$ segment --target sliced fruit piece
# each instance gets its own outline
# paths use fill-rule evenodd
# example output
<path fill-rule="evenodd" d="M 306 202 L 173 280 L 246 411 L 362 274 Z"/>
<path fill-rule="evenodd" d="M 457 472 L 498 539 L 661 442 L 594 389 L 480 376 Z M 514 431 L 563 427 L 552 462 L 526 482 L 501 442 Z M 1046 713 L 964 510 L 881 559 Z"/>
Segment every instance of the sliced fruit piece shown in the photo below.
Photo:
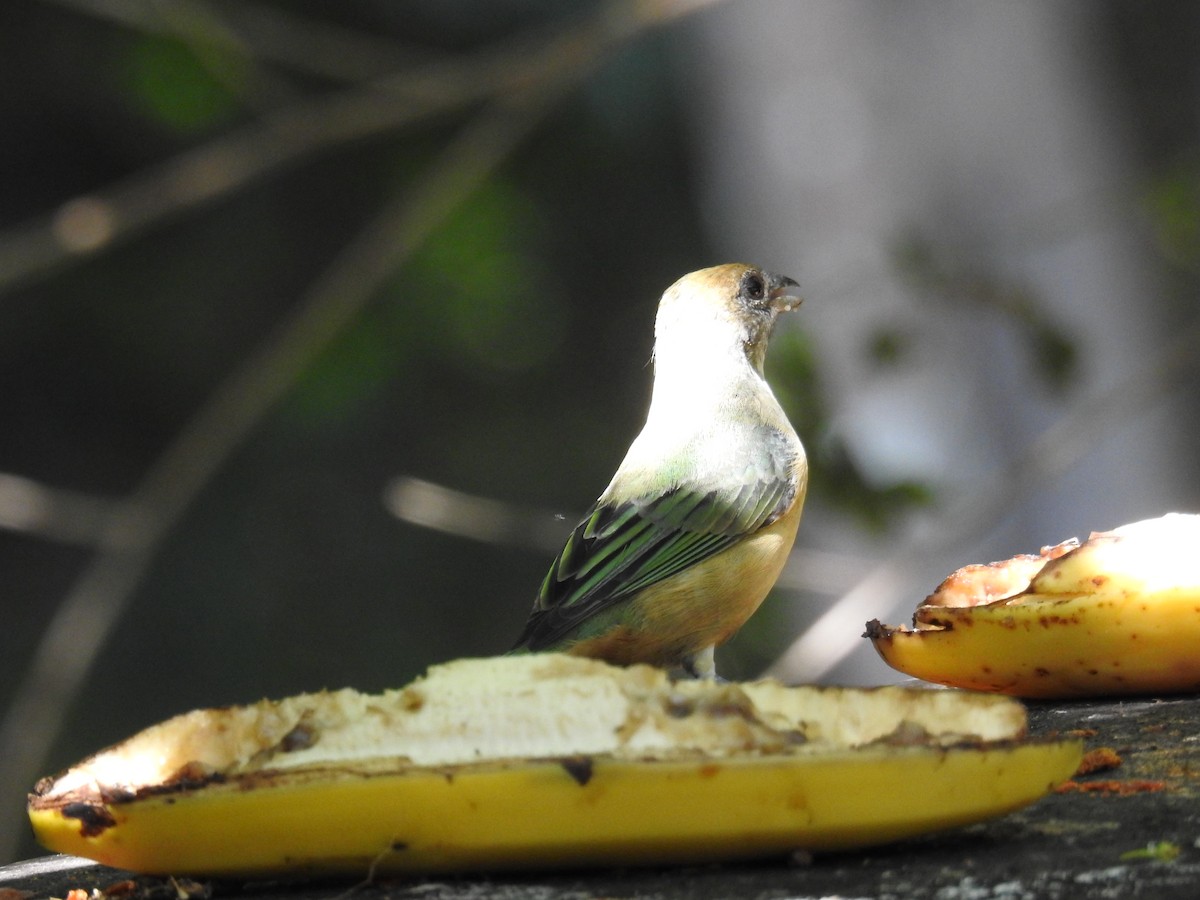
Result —
<path fill-rule="evenodd" d="M 406 688 L 372 697 L 346 690 L 236 708 L 196 711 L 159 724 L 39 785 L 28 804 L 34 830 L 47 847 L 134 871 L 199 875 L 263 875 L 293 872 L 427 872 L 723 860 L 867 845 L 986 819 L 1029 804 L 1073 773 L 1082 755 L 1078 741 L 1024 741 L 1024 709 L 1006 698 L 941 691 L 786 688 L 769 681 L 743 685 L 669 681 L 661 671 L 642 666 L 621 669 L 579 657 L 538 655 L 457 662 L 438 667 Z"/>
<path fill-rule="evenodd" d="M 1040 556 L 1022 556 L 984 566 L 969 566 L 954 573 L 915 611 L 912 630 L 868 622 L 866 635 L 887 664 L 907 674 L 935 683 L 1033 698 L 1200 691 L 1200 515 L 1170 514 L 1090 536 L 1086 542 L 1071 541 L 1043 550 Z"/>

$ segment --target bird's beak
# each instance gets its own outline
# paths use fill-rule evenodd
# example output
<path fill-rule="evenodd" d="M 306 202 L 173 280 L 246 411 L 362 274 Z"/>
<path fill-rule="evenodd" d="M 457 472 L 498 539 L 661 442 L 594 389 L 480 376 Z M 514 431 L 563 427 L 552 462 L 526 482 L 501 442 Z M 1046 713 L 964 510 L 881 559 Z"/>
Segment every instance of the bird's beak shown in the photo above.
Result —
<path fill-rule="evenodd" d="M 802 299 L 798 291 L 799 287 L 798 283 L 790 277 L 772 274 L 767 274 L 768 293 L 773 305 L 781 311 L 791 311 L 800 306 Z"/>

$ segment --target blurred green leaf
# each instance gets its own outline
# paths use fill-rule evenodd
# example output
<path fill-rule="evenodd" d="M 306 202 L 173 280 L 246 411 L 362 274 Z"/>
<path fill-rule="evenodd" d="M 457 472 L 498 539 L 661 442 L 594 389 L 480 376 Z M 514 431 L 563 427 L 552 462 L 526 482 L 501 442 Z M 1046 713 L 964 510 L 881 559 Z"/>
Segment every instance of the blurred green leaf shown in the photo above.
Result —
<path fill-rule="evenodd" d="M 810 336 L 798 327 L 780 327 L 772 338 L 765 367 L 766 375 L 774 393 L 795 427 L 803 435 L 824 429 L 828 417 L 819 390 L 815 355 Z"/>
<path fill-rule="evenodd" d="M 412 358 L 406 351 L 402 328 L 388 309 L 376 307 L 367 312 L 330 347 L 300 380 L 292 393 L 288 407 L 289 413 L 317 427 L 326 427 L 347 420 L 367 401 L 376 396 L 398 377 Z"/>
<path fill-rule="evenodd" d="M 539 245 L 537 218 L 529 201 L 503 181 L 489 182 L 416 253 L 409 265 L 396 274 L 384 300 L 371 306 L 330 348 L 296 386 L 289 407 L 290 414 L 325 427 L 353 416 L 365 403 L 395 388 L 395 381 L 408 373 L 419 379 L 447 365 L 475 379 L 494 383 L 498 375 L 516 374 L 545 362 L 561 343 L 567 314 L 559 301 L 564 292 L 547 289 L 548 275 L 534 256 Z"/>
<path fill-rule="evenodd" d="M 877 329 L 869 336 L 866 353 L 871 362 L 881 367 L 891 367 L 899 365 L 912 352 L 913 336 L 900 326 L 885 326 Z"/>
<path fill-rule="evenodd" d="M 1146 202 L 1159 246 L 1165 256 L 1178 265 L 1190 268 L 1200 267 L 1200 164 L 1193 161 L 1171 169 L 1154 180 L 1147 191 Z"/>
<path fill-rule="evenodd" d="M 238 99 L 231 86 L 243 82 L 245 73 L 244 59 L 213 49 L 204 51 L 212 58 L 201 60 L 194 49 L 180 40 L 151 35 L 146 35 L 134 42 L 125 61 L 125 81 L 139 107 L 158 122 L 177 132 L 191 134 L 202 131 L 230 117 L 238 109 Z M 222 79 L 218 79 L 213 73 L 222 72 Z"/>
<path fill-rule="evenodd" d="M 1028 323 L 1028 335 L 1034 362 L 1043 381 L 1060 390 L 1070 383 L 1078 370 L 1078 349 L 1076 344 L 1068 338 L 1064 332 L 1039 321 Z"/>
<path fill-rule="evenodd" d="M 1041 380 L 1052 389 L 1064 390 L 1078 373 L 1078 355 L 1075 341 L 1044 311 L 1045 303 L 1026 286 L 994 273 L 972 269 L 917 234 L 908 234 L 895 244 L 892 255 L 894 267 L 919 291 L 919 297 L 943 303 L 970 304 L 998 313 L 1014 325 L 1027 344 L 1032 362 Z"/>
<path fill-rule="evenodd" d="M 536 255 L 541 242 L 541 225 L 532 203 L 508 183 L 498 180 L 487 183 L 430 241 L 413 262 L 412 279 L 419 292 L 406 301 L 420 306 L 419 317 L 426 334 L 460 365 L 489 376 L 523 371 L 544 363 L 558 349 L 564 336 L 567 311 L 560 301 L 565 292 L 551 289 L 547 271 Z"/>
<path fill-rule="evenodd" d="M 869 530 L 882 533 L 896 516 L 915 507 L 927 506 L 934 500 L 934 492 L 928 485 L 914 481 L 903 481 L 879 487 L 871 483 L 840 441 L 827 440 L 818 444 L 810 454 L 810 467 L 819 475 L 813 479 L 814 492 L 818 493 L 829 503 L 853 515 Z"/>
<path fill-rule="evenodd" d="M 926 486 L 910 481 L 880 487 L 871 482 L 848 454 L 843 444 L 829 436 L 830 419 L 822 398 L 812 343 L 805 332 L 798 329 L 782 329 L 773 338 L 767 364 L 768 378 L 776 395 L 805 444 L 809 456 L 812 491 L 834 506 L 852 515 L 871 530 L 882 531 L 897 516 L 914 507 L 932 502 L 932 491 Z"/>

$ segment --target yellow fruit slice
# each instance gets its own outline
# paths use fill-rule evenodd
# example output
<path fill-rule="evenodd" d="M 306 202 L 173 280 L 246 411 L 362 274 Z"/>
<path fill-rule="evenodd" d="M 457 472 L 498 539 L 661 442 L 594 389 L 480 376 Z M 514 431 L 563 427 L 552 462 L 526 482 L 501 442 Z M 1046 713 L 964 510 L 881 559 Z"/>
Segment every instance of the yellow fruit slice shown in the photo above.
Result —
<path fill-rule="evenodd" d="M 954 574 L 916 610 L 913 630 L 868 622 L 867 634 L 886 663 L 907 674 L 941 684 L 1033 698 L 1200 691 L 1200 516 L 1172 514 L 1093 535 L 1084 543 L 1071 542 L 1044 550 L 1041 558 L 1028 556 L 986 566 L 970 566 Z"/>
<path fill-rule="evenodd" d="M 156 726 L 39 785 L 28 810 L 37 836 L 47 847 L 134 871 L 199 875 L 265 875 L 306 872 L 436 872 L 570 866 L 713 861 L 869 845 L 985 819 L 1029 804 L 1074 772 L 1082 755 L 1078 741 L 1023 741 L 1024 710 L 1000 697 L 889 688 L 874 690 L 786 688 L 770 682 L 742 685 L 673 682 L 649 668 L 615 669 L 594 661 L 549 655 L 462 661 L 437 668 L 405 690 L 372 696 L 340 691 L 239 708 L 193 712 Z M 530 755 L 530 744 L 542 744 L 547 754 Z"/>

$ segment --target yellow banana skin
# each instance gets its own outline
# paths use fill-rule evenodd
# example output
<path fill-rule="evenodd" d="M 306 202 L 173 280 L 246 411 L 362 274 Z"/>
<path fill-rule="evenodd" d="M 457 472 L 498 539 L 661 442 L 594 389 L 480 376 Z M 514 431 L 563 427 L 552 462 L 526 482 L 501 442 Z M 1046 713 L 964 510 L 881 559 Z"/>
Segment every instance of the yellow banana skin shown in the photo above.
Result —
<path fill-rule="evenodd" d="M 1081 758 L 1078 744 L 1069 741 L 933 751 L 923 748 L 876 748 L 819 759 L 755 758 L 706 762 L 592 762 L 586 784 L 560 762 L 538 762 L 464 767 L 453 771 L 363 776 L 343 770 L 267 779 L 248 787 L 238 782 L 104 806 L 115 824 L 90 837 L 60 809 L 33 810 L 30 817 L 40 842 L 52 850 L 89 857 L 110 866 L 146 873 L 245 876 L 287 873 L 426 873 L 572 866 L 702 862 L 770 856 L 803 848 L 816 851 L 867 846 L 983 820 L 1027 805 L 1073 774 Z"/>
<path fill-rule="evenodd" d="M 1016 703 L 998 697 L 889 688 L 878 690 L 787 688 L 771 683 L 690 687 L 682 700 L 673 684 L 644 680 L 627 686 L 635 722 L 661 700 L 684 707 L 669 712 L 672 739 L 683 745 L 712 722 L 735 742 L 706 753 L 693 746 L 656 751 L 583 753 L 539 759 L 508 759 L 427 766 L 397 757 L 336 758 L 225 774 L 187 769 L 173 780 L 139 786 L 107 787 L 81 780 L 76 773 L 105 754 L 40 785 L 30 803 L 29 816 L 39 840 L 49 848 L 138 872 L 203 876 L 261 876 L 308 873 L 426 873 L 599 865 L 706 862 L 768 856 L 802 848 L 817 851 L 865 846 L 979 821 L 1028 805 L 1074 773 L 1082 754 L 1079 741 L 1024 741 L 1024 713 Z M 771 743 L 799 713 L 807 717 L 795 746 Z M 178 718 L 162 725 L 156 739 L 190 741 Z M 733 746 L 743 740 L 759 741 L 758 749 Z M 286 708 L 272 704 L 263 721 Z M 718 702 L 704 708 L 707 690 Z"/>
<path fill-rule="evenodd" d="M 917 609 L 913 630 L 868 623 L 867 634 L 883 659 L 892 667 L 918 678 L 951 686 L 1037 698 L 1192 692 L 1200 689 L 1200 516 L 1172 514 L 1091 536 L 1086 542 L 1045 563 L 1023 591 L 977 606 L 949 606 L 928 602 Z"/>

